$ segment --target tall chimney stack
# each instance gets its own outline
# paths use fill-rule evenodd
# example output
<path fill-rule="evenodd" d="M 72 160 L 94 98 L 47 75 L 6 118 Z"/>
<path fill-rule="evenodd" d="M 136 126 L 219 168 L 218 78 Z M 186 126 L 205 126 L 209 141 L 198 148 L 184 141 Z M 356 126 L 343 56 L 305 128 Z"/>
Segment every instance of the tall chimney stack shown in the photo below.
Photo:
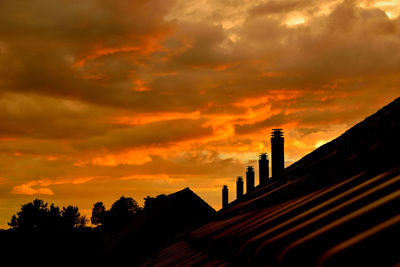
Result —
<path fill-rule="evenodd" d="M 246 177 L 246 194 L 251 193 L 254 189 L 254 183 L 255 179 L 254 168 L 252 166 L 248 166 L 247 168 Z"/>
<path fill-rule="evenodd" d="M 222 191 L 222 208 L 226 208 L 228 205 L 228 189 L 227 185 L 224 185 Z"/>
<path fill-rule="evenodd" d="M 260 185 L 264 185 L 268 183 L 269 175 L 269 161 L 266 153 L 261 153 L 259 159 L 259 183 Z"/>
<path fill-rule="evenodd" d="M 241 176 L 240 175 L 237 179 L 236 183 L 237 199 L 241 199 L 243 196 L 243 180 Z"/>
<path fill-rule="evenodd" d="M 271 158 L 272 164 L 272 177 L 273 181 L 278 181 L 279 178 L 282 174 L 284 170 L 284 139 L 282 129 L 273 129 L 271 135 L 271 148 L 272 160 Z"/>

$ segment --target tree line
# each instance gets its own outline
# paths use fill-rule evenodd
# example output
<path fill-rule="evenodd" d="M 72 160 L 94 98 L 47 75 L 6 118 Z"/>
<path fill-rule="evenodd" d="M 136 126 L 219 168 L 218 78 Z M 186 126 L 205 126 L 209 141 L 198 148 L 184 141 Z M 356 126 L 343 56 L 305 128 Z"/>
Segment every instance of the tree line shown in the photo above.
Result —
<path fill-rule="evenodd" d="M 53 204 L 49 205 L 41 199 L 36 199 L 31 202 L 22 205 L 21 209 L 17 214 L 12 216 L 11 220 L 8 224 L 12 230 L 16 230 L 24 232 L 35 232 L 58 231 L 70 231 L 74 229 L 80 228 L 85 226 L 88 219 L 80 214 L 78 207 L 70 206 L 64 207 L 61 209 Z"/>
<path fill-rule="evenodd" d="M 21 210 L 13 216 L 8 224 L 12 231 L 29 232 L 65 232 L 77 230 L 86 227 L 89 221 L 85 216 L 80 214 L 78 207 L 69 205 L 70 206 L 59 208 L 53 204 L 49 204 L 40 199 L 36 199 L 31 202 L 25 204 L 21 206 Z M 156 197 L 149 197 L 145 198 L 144 207 L 140 207 L 136 201 L 131 197 L 126 197 L 122 196 L 112 204 L 111 208 L 107 210 L 102 202 L 97 202 L 93 205 L 92 214 L 90 220 L 93 225 L 107 233 L 113 233 L 129 222 L 133 220 L 143 213 L 152 212 L 167 197 L 164 195 L 160 195 Z"/>

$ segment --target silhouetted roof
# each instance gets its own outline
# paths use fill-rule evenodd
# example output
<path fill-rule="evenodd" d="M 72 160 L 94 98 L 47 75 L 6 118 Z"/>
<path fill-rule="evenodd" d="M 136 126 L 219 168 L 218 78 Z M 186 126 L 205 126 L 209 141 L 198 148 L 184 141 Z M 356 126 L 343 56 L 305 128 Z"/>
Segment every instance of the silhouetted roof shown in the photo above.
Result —
<path fill-rule="evenodd" d="M 107 253 L 122 262 L 128 260 L 131 264 L 136 265 L 151 252 L 156 251 L 162 246 L 168 244 L 180 234 L 188 230 L 210 221 L 216 213 L 216 211 L 192 191 L 188 188 L 184 189 L 164 197 L 149 211 L 144 211 L 139 217 L 135 219 L 114 236 L 110 237 Z"/>
<path fill-rule="evenodd" d="M 398 210 L 400 199 L 400 159 L 397 155 L 400 148 L 400 98 L 399 98 L 330 142 L 317 149 L 286 169 L 283 175 L 283 182 L 277 182 L 256 188 L 252 193 L 244 196 L 243 200 L 232 203 L 226 209 L 219 211 L 217 219 L 187 234 L 178 242 L 160 251 L 147 261 L 146 265 L 166 266 L 189 265 L 215 266 L 233 264 L 240 266 L 258 265 L 281 266 L 340 266 L 347 265 L 362 266 L 392 266 L 400 261 L 398 250 L 398 231 L 400 224 L 400 217 Z"/>

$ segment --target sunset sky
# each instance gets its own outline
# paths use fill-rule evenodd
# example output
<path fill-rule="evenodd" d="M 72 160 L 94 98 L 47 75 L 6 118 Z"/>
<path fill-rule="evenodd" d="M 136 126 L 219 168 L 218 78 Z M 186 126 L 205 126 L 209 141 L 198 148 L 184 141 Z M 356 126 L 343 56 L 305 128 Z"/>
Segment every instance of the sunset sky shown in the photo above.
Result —
<path fill-rule="evenodd" d="M 255 165 L 259 152 L 270 152 L 270 132 L 272 128 L 284 128 L 286 167 L 324 143 L 334 138 L 364 118 L 390 102 L 400 95 L 400 1 L 272 0 L 0 0 L 0 228 L 8 228 L 7 223 L 23 204 L 38 198 L 60 206 L 77 205 L 84 214 L 90 215 L 94 202 L 103 201 L 107 208 L 122 195 L 132 197 L 143 205 L 143 197 L 170 193 L 189 187 L 217 210 L 221 207 L 221 188 L 224 183 L 230 187 L 230 200 L 234 199 L 235 177 L 245 174 L 246 165 Z"/>

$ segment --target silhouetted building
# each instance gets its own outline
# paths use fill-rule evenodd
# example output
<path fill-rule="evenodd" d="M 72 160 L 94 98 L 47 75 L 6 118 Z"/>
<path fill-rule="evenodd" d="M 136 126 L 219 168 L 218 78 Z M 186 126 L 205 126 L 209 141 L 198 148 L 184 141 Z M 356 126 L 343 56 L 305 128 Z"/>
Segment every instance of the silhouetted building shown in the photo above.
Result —
<path fill-rule="evenodd" d="M 283 172 L 284 170 L 284 139 L 282 129 L 273 129 L 273 130 L 271 134 L 271 152 L 272 160 L 271 158 L 272 164 L 272 180 L 273 178 L 275 182 Z"/>
<path fill-rule="evenodd" d="M 271 183 L 244 197 L 247 201 L 238 201 L 229 205 L 229 209 L 222 209 L 211 223 L 193 230 L 169 246 L 150 257 L 144 266 L 216 265 L 235 266 L 319 266 L 323 267 L 344 266 L 399 266 L 399 197 L 400 157 L 396 156 L 400 148 L 400 97 L 392 103 L 385 107 L 336 138 L 287 167 L 281 177 L 291 179 L 289 184 Z"/>
<path fill-rule="evenodd" d="M 248 166 L 247 168 L 246 175 L 246 194 L 247 194 L 253 191 L 254 187 L 255 178 L 254 169 L 252 166 Z"/>
<path fill-rule="evenodd" d="M 261 153 L 259 159 L 259 183 L 260 185 L 264 185 L 267 184 L 269 176 L 269 161 L 266 153 Z"/>
<path fill-rule="evenodd" d="M 237 179 L 236 186 L 237 195 L 237 199 L 241 199 L 243 196 L 243 180 L 241 176 L 240 175 Z"/>
<path fill-rule="evenodd" d="M 226 208 L 228 205 L 228 189 L 227 185 L 224 185 L 222 191 L 222 208 Z"/>

